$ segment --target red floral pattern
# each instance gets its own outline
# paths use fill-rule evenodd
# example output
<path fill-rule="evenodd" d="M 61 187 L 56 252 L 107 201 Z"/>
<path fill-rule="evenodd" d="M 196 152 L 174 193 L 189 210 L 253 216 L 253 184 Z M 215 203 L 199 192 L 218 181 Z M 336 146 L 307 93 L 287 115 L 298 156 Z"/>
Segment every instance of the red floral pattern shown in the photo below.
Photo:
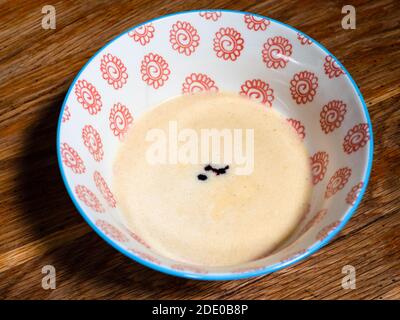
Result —
<path fill-rule="evenodd" d="M 287 256 L 280 261 L 281 263 L 285 263 L 290 261 L 304 254 L 305 252 L 306 254 L 306 250 L 305 249 L 301 249 L 301 250 L 292 253 Z"/>
<path fill-rule="evenodd" d="M 115 208 L 116 206 L 116 201 L 113 194 L 101 174 L 97 171 L 95 171 L 93 175 L 93 178 L 97 188 L 110 207 Z"/>
<path fill-rule="evenodd" d="M 229 27 L 225 28 L 220 28 L 218 32 L 216 32 L 215 37 L 213 41 L 214 45 L 213 48 L 216 53 L 217 57 L 227 60 L 236 61 L 244 47 L 244 40 L 239 32 L 233 28 Z"/>
<path fill-rule="evenodd" d="M 170 71 L 168 63 L 164 59 L 164 58 L 157 54 L 150 53 L 147 55 L 145 55 L 143 61 L 142 59 L 141 68 L 142 80 L 146 82 L 150 86 L 156 89 L 163 86 L 165 82 L 169 79 Z"/>
<path fill-rule="evenodd" d="M 128 250 L 130 251 L 134 254 L 147 261 L 149 261 L 156 264 L 160 265 L 162 263 L 158 260 L 160 259 L 155 258 L 155 257 L 144 252 L 139 251 L 135 249 L 132 248 Z"/>
<path fill-rule="evenodd" d="M 107 222 L 107 221 L 98 219 L 95 223 L 95 225 L 109 237 L 116 241 L 121 242 L 127 242 L 128 238 L 118 229 L 114 226 Z"/>
<path fill-rule="evenodd" d="M 233 270 L 232 269 L 232 273 L 241 273 L 256 272 L 261 270 L 265 268 L 265 266 L 260 266 L 262 267 L 256 267 L 244 268 L 240 268 Z"/>
<path fill-rule="evenodd" d="M 295 130 L 301 139 L 304 139 L 306 135 L 305 131 L 305 127 L 303 126 L 299 120 L 291 119 L 287 119 L 287 120 L 290 124 Z"/>
<path fill-rule="evenodd" d="M 95 128 L 90 125 L 86 125 L 82 130 L 82 137 L 84 144 L 92 155 L 94 159 L 98 162 L 102 160 L 104 154 L 102 141 L 100 136 L 98 132 Z"/>
<path fill-rule="evenodd" d="M 128 34 L 134 41 L 139 43 L 143 46 L 144 46 L 149 43 L 154 36 L 155 29 L 152 23 L 150 23 L 136 28 L 128 33 Z"/>
<path fill-rule="evenodd" d="M 289 41 L 289 40 L 281 36 L 275 36 L 275 37 L 267 39 L 267 41 L 263 46 L 262 54 L 263 60 L 267 67 L 276 69 L 283 68 L 288 64 L 289 58 L 292 54 L 292 46 Z"/>
<path fill-rule="evenodd" d="M 85 166 L 83 161 L 75 149 L 70 146 L 66 143 L 62 143 L 60 151 L 61 151 L 61 155 L 63 163 L 73 171 L 73 172 L 77 174 L 81 174 L 85 172 L 86 170 Z"/>
<path fill-rule="evenodd" d="M 341 221 L 336 221 L 326 226 L 322 229 L 320 231 L 317 235 L 316 238 L 318 241 L 322 241 L 324 239 L 333 231 L 339 226 L 340 222 Z"/>
<path fill-rule="evenodd" d="M 199 45 L 200 37 L 197 31 L 190 23 L 186 22 L 179 21 L 173 25 L 170 34 L 170 43 L 172 44 L 172 48 L 182 54 L 189 56 L 194 52 Z"/>
<path fill-rule="evenodd" d="M 309 213 L 311 208 L 311 204 L 309 203 L 308 203 L 305 208 L 303 214 L 302 214 L 300 219 L 298 223 L 300 225 L 305 221 Z"/>
<path fill-rule="evenodd" d="M 68 106 L 65 106 L 62 117 L 62 122 L 64 123 L 68 121 L 71 117 L 71 114 Z"/>
<path fill-rule="evenodd" d="M 113 107 L 110 112 L 109 119 L 110 124 L 110 128 L 115 136 L 122 140 L 130 127 L 133 121 L 133 118 L 128 108 L 120 103 L 116 103 Z"/>
<path fill-rule="evenodd" d="M 127 69 L 119 58 L 110 54 L 106 54 L 108 55 L 104 55 L 101 61 L 100 70 L 101 70 L 103 79 L 107 81 L 108 84 L 113 86 L 115 90 L 116 89 L 122 88 L 127 81 L 128 75 L 126 71 Z"/>
<path fill-rule="evenodd" d="M 300 41 L 301 45 L 310 45 L 312 44 L 312 40 L 306 36 L 299 33 L 297 33 L 297 39 Z"/>
<path fill-rule="evenodd" d="M 312 177 L 312 181 L 314 185 L 315 185 L 322 180 L 325 176 L 327 169 L 327 168 L 329 161 L 329 157 L 327 153 L 323 151 L 320 151 L 315 153 L 311 158 L 310 156 L 311 163 Z"/>
<path fill-rule="evenodd" d="M 127 232 L 132 239 L 141 244 L 145 247 L 149 249 L 150 249 L 150 247 L 141 237 L 129 230 L 127 230 Z"/>
<path fill-rule="evenodd" d="M 218 88 L 215 84 L 214 80 L 213 80 L 208 76 L 206 74 L 200 73 L 192 73 L 192 74 L 186 77 L 184 82 L 182 86 L 182 93 L 185 94 L 192 94 L 207 91 L 213 92 L 217 92 Z"/>
<path fill-rule="evenodd" d="M 94 193 L 91 191 L 85 186 L 81 185 L 77 185 L 75 188 L 75 192 L 78 198 L 87 206 L 100 213 L 104 212 L 104 209 L 100 202 Z"/>
<path fill-rule="evenodd" d="M 328 211 L 326 210 L 328 209 L 321 209 L 311 218 L 303 228 L 301 232 L 301 234 L 302 234 L 306 233 L 309 229 L 321 222 L 324 217 L 325 217 Z"/>
<path fill-rule="evenodd" d="M 356 151 L 365 146 L 368 142 L 370 138 L 369 132 L 369 128 L 367 123 L 363 123 L 356 125 L 351 129 L 348 131 L 344 139 L 343 146 L 344 151 L 348 154 L 350 154 Z"/>
<path fill-rule="evenodd" d="M 314 73 L 306 71 L 302 71 L 295 74 L 293 78 L 290 82 L 290 89 L 292 97 L 296 102 L 298 104 L 306 104 L 307 102 L 311 102 L 316 94 L 316 90 L 318 86 L 318 77 Z"/>
<path fill-rule="evenodd" d="M 320 116 L 320 121 L 321 129 L 327 134 L 331 132 L 340 127 L 344 119 L 344 117 L 347 111 L 347 106 L 342 101 L 338 100 L 334 100 L 325 105 L 324 105 L 321 111 Z"/>
<path fill-rule="evenodd" d="M 246 96 L 253 100 L 257 101 L 270 107 L 272 107 L 272 103 L 274 99 L 274 92 L 272 88 L 265 82 L 259 79 L 254 79 L 252 80 L 247 80 L 241 87 L 240 95 Z"/>
<path fill-rule="evenodd" d="M 172 266 L 171 264 L 171 268 L 175 270 L 190 272 L 201 274 L 206 274 L 208 273 L 207 270 L 197 267 L 193 266 L 189 266 L 177 264 L 173 264 Z"/>
<path fill-rule="evenodd" d="M 364 184 L 365 183 L 361 182 L 354 186 L 353 186 L 349 193 L 347 194 L 346 199 L 346 203 L 351 204 L 349 205 L 354 205 L 357 199 Z"/>
<path fill-rule="evenodd" d="M 324 66 L 325 74 L 328 75 L 329 78 L 339 77 L 340 75 L 344 74 L 343 70 L 342 70 L 334 59 L 333 57 L 328 55 L 328 56 L 325 57 L 325 61 Z"/>
<path fill-rule="evenodd" d="M 88 110 L 89 114 L 94 115 L 101 111 L 102 105 L 101 97 L 96 88 L 92 84 L 85 80 L 78 80 L 75 86 L 75 92 L 78 102 L 82 105 L 84 109 Z"/>
<path fill-rule="evenodd" d="M 346 184 L 351 176 L 352 171 L 349 167 L 345 167 L 337 170 L 334 174 L 330 179 L 327 186 L 325 194 L 325 197 L 328 198 L 332 196 L 342 189 L 343 189 Z"/>
<path fill-rule="evenodd" d="M 218 11 L 203 11 L 198 14 L 202 17 L 203 17 L 208 20 L 217 21 L 222 15 L 222 13 Z"/>
<path fill-rule="evenodd" d="M 270 25 L 270 21 L 264 18 L 261 18 L 250 14 L 246 14 L 245 16 L 244 14 L 244 20 L 248 29 L 251 30 L 257 31 L 262 30 L 262 31 L 266 30 L 269 25 Z"/>

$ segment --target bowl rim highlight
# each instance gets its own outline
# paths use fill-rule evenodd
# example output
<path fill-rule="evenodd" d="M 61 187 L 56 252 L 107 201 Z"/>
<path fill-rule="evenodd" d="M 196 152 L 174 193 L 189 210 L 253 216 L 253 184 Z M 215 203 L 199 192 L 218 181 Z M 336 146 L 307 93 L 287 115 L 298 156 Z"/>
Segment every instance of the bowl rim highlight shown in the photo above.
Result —
<path fill-rule="evenodd" d="M 68 193 L 73 203 L 80 214 L 93 230 L 104 240 L 116 250 L 133 260 L 154 270 L 171 275 L 190 279 L 203 280 L 237 280 L 265 275 L 282 269 L 303 260 L 323 247 L 327 244 L 343 229 L 358 207 L 363 197 L 368 184 L 372 168 L 374 144 L 372 125 L 366 104 L 362 95 L 356 83 L 347 70 L 338 59 L 321 44 L 302 32 L 287 24 L 271 18 L 258 14 L 244 11 L 223 9 L 200 9 L 177 12 L 165 15 L 146 21 L 128 29 L 111 40 L 98 50 L 84 65 L 80 70 L 70 85 L 63 101 L 58 121 L 57 130 L 56 144 L 58 163 L 63 182 Z M 60 131 L 62 123 L 62 116 L 69 96 L 76 82 L 82 73 L 97 55 L 115 41 L 129 32 L 143 25 L 169 17 L 193 13 L 206 12 L 228 12 L 243 16 L 247 14 L 260 18 L 267 19 L 273 22 L 298 33 L 311 39 L 316 46 L 328 55 L 332 56 L 344 72 L 350 81 L 362 105 L 364 114 L 367 120 L 370 134 L 370 144 L 367 167 L 363 178 L 364 184 L 355 203 L 351 208 L 344 216 L 340 223 L 327 237 L 308 248 L 301 254 L 284 261 L 255 270 L 239 273 L 201 274 L 187 271 L 177 270 L 145 260 L 133 253 L 127 250 L 112 240 L 91 221 L 77 201 L 73 192 L 67 181 L 64 171 L 60 149 Z"/>

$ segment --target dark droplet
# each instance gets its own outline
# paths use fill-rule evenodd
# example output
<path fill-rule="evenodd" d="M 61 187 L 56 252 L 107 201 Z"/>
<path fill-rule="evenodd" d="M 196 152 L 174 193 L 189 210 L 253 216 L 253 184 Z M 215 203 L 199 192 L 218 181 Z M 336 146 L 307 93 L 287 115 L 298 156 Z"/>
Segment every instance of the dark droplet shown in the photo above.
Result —
<path fill-rule="evenodd" d="M 203 180 L 207 180 L 208 177 L 207 176 L 203 174 L 200 174 L 197 176 L 198 180 L 205 181 Z"/>
<path fill-rule="evenodd" d="M 206 171 L 210 171 L 210 170 L 216 174 L 217 176 L 221 174 L 225 174 L 227 169 L 229 169 L 229 165 L 228 165 L 223 168 L 216 168 L 212 167 L 210 164 L 204 167 L 205 172 Z"/>
<path fill-rule="evenodd" d="M 217 169 L 216 174 L 217 172 L 217 175 L 221 174 L 225 174 L 227 169 L 229 169 L 229 165 L 223 168 Z"/>

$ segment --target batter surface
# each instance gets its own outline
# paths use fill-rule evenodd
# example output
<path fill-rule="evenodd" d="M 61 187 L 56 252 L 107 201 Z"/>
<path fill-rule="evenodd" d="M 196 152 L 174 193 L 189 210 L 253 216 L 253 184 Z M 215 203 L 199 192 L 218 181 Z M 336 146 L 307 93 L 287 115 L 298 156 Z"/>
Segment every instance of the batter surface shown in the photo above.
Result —
<path fill-rule="evenodd" d="M 311 176 L 308 152 L 303 143 L 288 122 L 274 110 L 235 94 L 220 93 L 216 94 L 201 94 L 178 97 L 165 102 L 136 119 L 118 153 L 113 166 L 113 188 L 119 207 L 131 229 L 145 240 L 153 249 L 163 255 L 180 261 L 209 266 L 227 266 L 249 261 L 264 256 L 289 236 L 296 226 L 305 210 L 311 194 Z M 245 135 L 246 129 L 254 129 L 253 151 L 243 147 L 242 154 L 247 156 L 247 162 L 237 163 L 224 161 L 200 163 L 169 163 L 175 156 L 159 154 L 164 163 L 149 163 L 149 154 L 154 154 L 155 142 L 160 146 L 162 142 L 156 134 L 150 135 L 151 129 L 159 129 L 158 134 L 165 132 L 168 139 L 171 132 L 171 121 L 177 125 L 177 131 L 188 128 L 197 132 L 200 138 L 202 129 L 212 128 L 220 130 L 243 129 L 241 141 L 244 146 L 248 145 L 250 135 Z M 253 167 L 249 174 L 237 174 L 238 169 L 252 166 L 249 156 L 253 157 Z M 178 150 L 183 145 L 189 141 L 177 141 Z M 166 139 L 169 151 L 173 142 Z M 228 149 L 222 144 L 221 153 Z"/>

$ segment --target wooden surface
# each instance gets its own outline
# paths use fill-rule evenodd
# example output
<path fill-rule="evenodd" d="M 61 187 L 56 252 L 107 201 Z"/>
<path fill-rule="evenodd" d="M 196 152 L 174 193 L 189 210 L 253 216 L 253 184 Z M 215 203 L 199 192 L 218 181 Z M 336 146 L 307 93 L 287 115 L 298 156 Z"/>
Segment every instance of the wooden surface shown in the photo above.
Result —
<path fill-rule="evenodd" d="M 337 299 L 400 299 L 400 293 L 400 4 L 397 0 L 351 1 L 357 12 L 357 27 L 354 31 L 341 29 L 341 9 L 348 1 L 234 1 L 224 0 L 166 1 L 150 0 L 118 1 L 0 1 L 0 298 L 34 299 L 147 299 L 190 299 L 285 299 Z M 74 77 L 87 60 L 107 42 L 131 26 L 168 13 L 199 8 L 222 8 L 243 10 L 263 14 L 289 24 L 303 31 L 326 46 L 349 70 L 363 93 L 372 119 L 375 139 L 374 163 L 370 182 L 365 197 L 355 215 L 334 241 L 304 262 L 267 276 L 239 281 L 213 282 L 192 281 L 169 276 L 153 271 L 133 262 L 109 246 L 92 231 L 76 211 L 65 190 L 58 169 L 55 149 L 57 120 L 62 101 Z M 46 4 L 53 4 L 57 11 L 57 30 L 42 30 L 41 25 L 41 7 Z M 49 264 L 54 265 L 57 272 L 57 289 L 43 291 L 41 268 Z M 341 288 L 342 267 L 349 264 L 356 268 L 357 281 L 355 290 L 345 290 Z"/>

